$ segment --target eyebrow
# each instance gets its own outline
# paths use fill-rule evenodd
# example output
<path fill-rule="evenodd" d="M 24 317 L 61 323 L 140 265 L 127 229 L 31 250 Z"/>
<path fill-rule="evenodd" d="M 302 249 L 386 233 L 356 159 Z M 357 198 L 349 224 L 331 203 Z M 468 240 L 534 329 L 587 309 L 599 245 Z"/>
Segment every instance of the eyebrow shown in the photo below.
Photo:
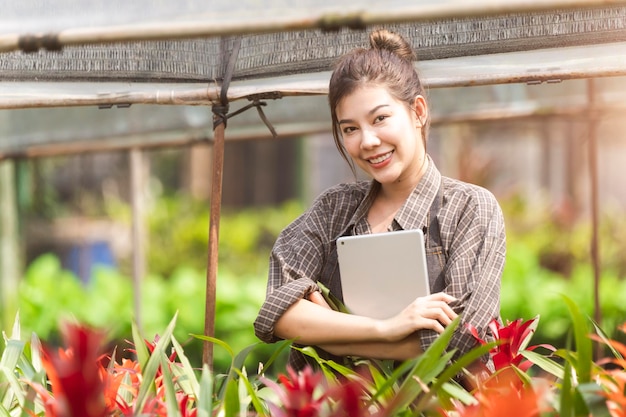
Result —
<path fill-rule="evenodd" d="M 389 104 L 383 104 L 379 105 L 370 110 L 367 114 L 371 116 L 372 115 L 377 112 L 380 108 L 389 106 Z M 338 121 L 338 124 L 352 123 L 354 121 L 351 119 L 343 119 Z"/>

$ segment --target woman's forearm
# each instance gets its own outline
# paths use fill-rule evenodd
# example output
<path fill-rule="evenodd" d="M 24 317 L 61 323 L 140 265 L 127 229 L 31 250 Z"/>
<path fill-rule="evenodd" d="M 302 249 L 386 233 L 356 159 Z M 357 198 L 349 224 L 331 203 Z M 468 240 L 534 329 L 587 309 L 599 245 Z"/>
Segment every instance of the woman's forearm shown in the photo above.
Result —
<path fill-rule="evenodd" d="M 381 330 L 380 321 L 375 319 L 334 311 L 307 300 L 301 299 L 289 308 L 276 323 L 274 333 L 284 339 L 297 339 L 298 344 L 311 345 L 375 342 L 381 342 L 385 340 Z"/>
<path fill-rule="evenodd" d="M 447 304 L 457 299 L 445 293 L 436 293 L 425 297 L 419 297 L 399 314 L 389 319 L 379 320 L 362 316 L 343 313 L 331 310 L 325 303 L 318 304 L 307 299 L 300 299 L 287 309 L 278 320 L 273 329 L 276 336 L 285 339 L 297 339 L 298 343 L 306 345 L 348 344 L 377 343 L 400 342 L 421 329 L 431 329 L 441 333 L 445 328 L 457 315 Z"/>
<path fill-rule="evenodd" d="M 416 333 L 402 340 L 394 342 L 371 342 L 357 343 L 327 344 L 319 345 L 319 347 L 330 353 L 340 356 L 356 356 L 377 359 L 389 359 L 402 361 L 415 358 L 423 353 L 420 343 L 420 339 Z"/>

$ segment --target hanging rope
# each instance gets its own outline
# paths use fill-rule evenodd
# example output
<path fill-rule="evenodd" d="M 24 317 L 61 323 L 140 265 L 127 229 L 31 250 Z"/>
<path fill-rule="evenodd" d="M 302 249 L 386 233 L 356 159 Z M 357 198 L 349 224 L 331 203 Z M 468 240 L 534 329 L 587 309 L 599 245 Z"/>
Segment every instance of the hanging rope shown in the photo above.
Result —
<path fill-rule="evenodd" d="M 273 137 L 273 138 L 277 138 L 277 134 L 273 126 L 264 113 L 262 107 L 267 105 L 267 103 L 257 98 L 247 98 L 253 102 L 231 113 L 229 113 L 223 116 L 226 119 L 228 119 L 242 113 L 251 108 L 256 107 L 259 116 L 269 130 Z M 273 98 L 281 98 L 280 93 L 276 93 Z M 222 123 L 221 119 L 218 124 Z M 226 123 L 224 119 L 223 123 Z M 215 128 L 215 122 L 214 125 Z"/>
<path fill-rule="evenodd" d="M 234 71 L 241 43 L 239 37 L 235 42 L 231 53 L 222 84 L 220 94 L 220 104 L 213 105 L 212 110 L 214 116 L 213 121 L 213 131 L 222 123 L 226 129 L 228 119 L 244 112 L 251 108 L 256 107 L 259 116 L 275 139 L 277 137 L 277 133 L 263 111 L 262 107 L 268 104 L 261 100 L 262 96 L 252 96 L 248 98 L 253 102 L 231 113 L 229 111 L 228 90 Z M 282 98 L 280 93 L 270 94 L 263 97 Z"/>

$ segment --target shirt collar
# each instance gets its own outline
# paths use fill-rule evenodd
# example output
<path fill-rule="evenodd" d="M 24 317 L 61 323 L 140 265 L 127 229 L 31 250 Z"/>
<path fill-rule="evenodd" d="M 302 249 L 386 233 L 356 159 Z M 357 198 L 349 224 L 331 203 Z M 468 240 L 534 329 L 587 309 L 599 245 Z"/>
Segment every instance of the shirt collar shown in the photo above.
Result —
<path fill-rule="evenodd" d="M 441 175 L 434 163 L 431 157 L 427 154 L 428 164 L 426 171 L 413 191 L 395 216 L 394 220 L 403 230 L 422 228 L 426 225 L 428 212 L 433 201 L 437 194 L 441 179 Z M 349 235 L 369 233 L 369 226 L 367 223 L 367 214 L 381 186 L 379 182 L 372 180 L 363 199 L 357 208 L 341 235 Z"/>
<path fill-rule="evenodd" d="M 434 163 L 431 157 L 427 154 L 428 164 L 426 171 L 415 188 L 397 213 L 394 219 L 398 224 L 400 228 L 405 230 L 422 228 L 427 225 L 428 214 L 431 206 L 434 200 L 437 195 L 441 180 L 441 175 Z"/>
<path fill-rule="evenodd" d="M 364 197 L 361 201 L 348 223 L 342 235 L 352 235 L 369 233 L 369 226 L 367 222 L 367 214 L 381 186 L 381 184 L 375 180 L 371 180 Z"/>

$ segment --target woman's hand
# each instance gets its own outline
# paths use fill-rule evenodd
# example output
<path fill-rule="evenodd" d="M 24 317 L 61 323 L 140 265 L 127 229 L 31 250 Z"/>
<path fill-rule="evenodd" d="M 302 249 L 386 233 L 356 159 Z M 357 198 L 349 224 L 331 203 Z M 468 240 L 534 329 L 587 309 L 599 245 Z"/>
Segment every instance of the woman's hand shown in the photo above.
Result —
<path fill-rule="evenodd" d="M 318 291 L 314 291 L 309 294 L 307 298 L 310 301 L 316 304 L 326 308 L 331 309 L 330 305 L 327 303 L 322 294 Z"/>
<path fill-rule="evenodd" d="M 418 298 L 397 315 L 389 319 L 380 321 L 381 326 L 380 330 L 387 341 L 397 341 L 403 339 L 417 330 L 426 329 L 430 329 L 440 333 L 457 317 L 457 313 L 453 311 L 449 304 L 457 299 L 443 292 L 440 292 L 423 297 Z"/>

